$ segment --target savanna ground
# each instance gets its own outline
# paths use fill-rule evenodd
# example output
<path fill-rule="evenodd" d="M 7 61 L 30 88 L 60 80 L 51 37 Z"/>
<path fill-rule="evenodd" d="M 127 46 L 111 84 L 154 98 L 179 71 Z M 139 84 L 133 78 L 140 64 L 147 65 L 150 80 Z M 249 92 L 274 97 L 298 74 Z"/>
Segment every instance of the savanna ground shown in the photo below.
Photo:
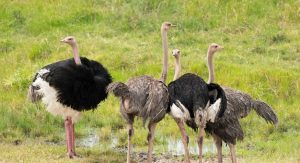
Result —
<path fill-rule="evenodd" d="M 74 35 L 77 39 L 81 55 L 100 62 L 108 68 L 115 81 L 127 81 L 130 77 L 147 74 L 158 78 L 161 71 L 162 53 L 160 31 L 161 22 L 168 20 L 178 27 L 169 31 L 169 49 L 178 48 L 182 50 L 182 71 L 196 73 L 206 80 L 208 75 L 205 61 L 207 46 L 214 41 L 226 47 L 215 57 L 216 79 L 218 83 L 244 91 L 256 98 L 262 99 L 273 106 L 279 118 L 279 125 L 275 128 L 253 113 L 241 121 L 245 134 L 245 140 L 237 144 L 237 155 L 240 162 L 300 162 L 300 44 L 300 1 L 292 0 L 243 0 L 239 1 L 203 0 L 192 1 L 182 0 L 127 0 L 68 0 L 64 1 L 52 0 L 45 1 L 33 0 L 1 0 L 0 5 L 0 85 L 0 162 L 70 162 L 65 153 L 63 121 L 60 117 L 54 117 L 45 111 L 44 106 L 31 104 L 26 99 L 27 89 L 35 72 L 44 65 L 63 59 L 71 57 L 71 48 L 58 41 L 68 35 Z M 93 146 L 83 145 L 77 148 L 80 158 L 74 161 L 83 162 L 124 162 L 126 158 L 125 149 L 127 137 L 126 126 L 119 113 L 119 102 L 115 97 L 111 96 L 96 110 L 84 113 L 83 117 L 76 126 L 76 136 L 81 140 L 93 133 L 98 141 Z M 169 140 L 180 140 L 180 133 L 174 121 L 168 116 L 160 122 L 156 131 L 155 146 L 155 156 L 159 157 L 159 153 L 169 153 L 173 147 L 169 147 Z M 147 131 L 139 120 L 135 123 L 134 151 L 146 152 L 146 141 Z M 216 149 L 207 151 L 204 156 L 208 162 L 216 158 Z M 173 59 L 170 54 L 168 82 L 172 79 L 174 67 Z M 195 133 L 188 128 L 191 142 L 195 142 Z M 205 137 L 206 146 L 212 146 L 212 137 Z M 182 155 L 177 157 L 171 156 L 170 160 L 182 160 Z M 225 157 L 229 157 L 227 148 L 224 153 Z"/>

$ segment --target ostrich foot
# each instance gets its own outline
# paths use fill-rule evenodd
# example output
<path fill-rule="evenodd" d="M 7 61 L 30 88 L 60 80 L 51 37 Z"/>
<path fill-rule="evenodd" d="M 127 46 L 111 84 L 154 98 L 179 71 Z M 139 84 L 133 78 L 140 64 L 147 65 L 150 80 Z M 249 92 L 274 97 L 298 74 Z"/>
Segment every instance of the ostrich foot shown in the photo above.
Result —
<path fill-rule="evenodd" d="M 74 152 L 68 152 L 67 155 L 70 159 L 74 159 L 79 158 L 81 157 Z"/>

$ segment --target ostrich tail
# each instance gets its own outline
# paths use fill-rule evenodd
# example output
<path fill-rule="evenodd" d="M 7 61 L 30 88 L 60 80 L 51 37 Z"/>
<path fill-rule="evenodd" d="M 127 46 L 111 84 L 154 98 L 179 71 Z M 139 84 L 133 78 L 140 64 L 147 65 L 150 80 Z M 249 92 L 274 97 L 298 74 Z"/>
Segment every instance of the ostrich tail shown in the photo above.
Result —
<path fill-rule="evenodd" d="M 106 92 L 110 92 L 114 94 L 115 96 L 120 97 L 128 97 L 130 96 L 130 92 L 128 86 L 126 84 L 119 82 L 114 82 L 108 85 L 106 90 L 108 91 Z"/>
<path fill-rule="evenodd" d="M 225 111 L 227 108 L 227 99 L 224 91 L 220 85 L 213 83 L 209 83 L 211 84 L 208 84 L 209 93 L 210 97 L 210 103 L 215 103 L 217 99 L 221 98 L 221 104 L 220 109 L 218 113 L 218 117 L 222 117 L 223 116 Z M 215 98 L 211 98 L 211 96 L 213 97 L 217 97 Z"/>
<path fill-rule="evenodd" d="M 274 111 L 273 111 L 272 107 L 269 106 L 269 105 L 262 101 L 256 100 L 254 100 L 252 104 L 254 109 L 259 116 L 263 118 L 268 122 L 273 123 L 275 125 L 277 125 L 278 121 L 278 119 Z"/>
<path fill-rule="evenodd" d="M 38 101 L 43 97 L 40 95 L 35 91 L 33 86 L 31 85 L 30 84 L 27 95 L 27 99 L 33 103 L 37 102 Z"/>

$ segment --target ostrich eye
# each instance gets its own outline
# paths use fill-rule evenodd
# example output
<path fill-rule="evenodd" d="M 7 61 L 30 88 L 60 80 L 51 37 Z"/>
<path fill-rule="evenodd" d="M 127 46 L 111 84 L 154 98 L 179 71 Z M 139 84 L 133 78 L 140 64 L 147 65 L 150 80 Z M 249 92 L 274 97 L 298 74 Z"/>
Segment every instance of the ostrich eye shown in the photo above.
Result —
<path fill-rule="evenodd" d="M 67 39 L 70 41 L 73 39 L 71 38 Z"/>
<path fill-rule="evenodd" d="M 217 48 L 219 46 L 216 45 L 213 47 Z"/>

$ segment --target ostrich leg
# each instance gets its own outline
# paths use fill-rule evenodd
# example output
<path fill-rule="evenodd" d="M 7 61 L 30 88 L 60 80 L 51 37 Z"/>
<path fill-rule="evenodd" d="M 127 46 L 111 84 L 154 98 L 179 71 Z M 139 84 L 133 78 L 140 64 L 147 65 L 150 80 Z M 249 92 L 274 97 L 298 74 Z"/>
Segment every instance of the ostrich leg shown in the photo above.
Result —
<path fill-rule="evenodd" d="M 212 135 L 215 143 L 216 145 L 218 156 L 218 163 L 222 163 L 222 142 L 221 138 L 213 133 Z"/>
<path fill-rule="evenodd" d="M 184 157 L 185 157 L 184 159 L 186 163 L 190 163 L 189 155 L 189 151 L 188 147 L 189 139 L 187 135 L 186 130 L 185 130 L 183 121 L 180 119 L 175 119 L 176 122 L 180 129 L 181 134 L 182 138 L 182 140 L 184 147 L 185 153 Z"/>
<path fill-rule="evenodd" d="M 74 124 L 71 120 L 71 126 L 70 124 L 71 128 L 71 140 L 72 148 L 71 149 L 74 154 L 74 156 L 76 156 L 75 149 L 75 131 Z"/>
<path fill-rule="evenodd" d="M 229 144 L 229 145 L 231 156 L 232 163 L 237 163 L 235 152 L 235 145 L 230 143 Z"/>
<path fill-rule="evenodd" d="M 152 123 L 154 124 L 149 124 L 148 129 L 149 129 L 148 138 L 147 136 L 148 142 L 148 155 L 147 153 L 148 157 L 147 155 L 148 161 L 146 162 L 151 163 L 152 163 L 152 153 L 153 149 L 154 133 L 156 125 L 156 123 Z"/>
<path fill-rule="evenodd" d="M 70 158 L 73 158 L 74 156 L 74 154 L 72 150 L 73 146 L 72 148 L 72 130 L 71 132 L 72 121 L 70 117 L 66 117 L 65 122 L 66 137 L 67 147 L 67 153 Z"/>
<path fill-rule="evenodd" d="M 199 158 L 198 163 L 202 163 L 202 153 L 203 145 L 204 131 L 204 127 L 200 126 L 199 131 L 198 139 L 197 140 L 199 152 Z"/>
<path fill-rule="evenodd" d="M 134 133 L 133 124 L 128 124 L 128 146 L 127 159 L 127 163 L 130 163 L 130 157 L 132 150 L 131 139 Z"/>

